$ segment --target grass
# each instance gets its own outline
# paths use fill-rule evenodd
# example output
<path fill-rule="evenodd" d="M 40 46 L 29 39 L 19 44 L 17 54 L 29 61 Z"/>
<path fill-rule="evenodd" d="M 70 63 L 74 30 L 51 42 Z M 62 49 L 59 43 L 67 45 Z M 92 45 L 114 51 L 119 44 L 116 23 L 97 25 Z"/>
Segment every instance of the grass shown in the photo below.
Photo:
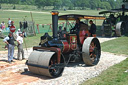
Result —
<path fill-rule="evenodd" d="M 102 51 L 109 52 L 117 54 L 123 54 L 128 55 L 128 37 L 121 37 L 117 38 L 118 39 L 108 41 L 101 44 L 102 50 Z"/>
<path fill-rule="evenodd" d="M 113 66 L 108 69 L 100 74 L 98 77 L 96 77 L 84 82 L 82 85 L 128 85 L 128 71 L 127 73 L 123 71 L 125 71 L 128 70 L 128 58 L 119 64 Z"/>
<path fill-rule="evenodd" d="M 20 21 L 24 21 L 24 17 L 27 16 L 25 19 L 27 21 L 32 21 L 32 20 L 30 12 L 26 12 L 18 11 L 19 12 L 15 11 L 3 10 L 0 10 L 0 22 L 4 21 L 6 24 L 7 27 L 8 19 L 8 18 L 12 18 L 10 19 L 13 20 L 15 25 L 16 25 L 17 28 L 19 28 L 19 23 Z M 50 12 L 53 10 L 48 10 L 50 11 L 31 11 L 33 16 L 33 21 L 34 19 L 35 24 L 48 24 L 52 23 L 51 16 Z M 98 15 L 98 12 L 100 11 L 92 10 L 79 10 L 73 11 L 75 10 L 71 11 L 73 10 L 65 11 L 58 10 L 60 13 L 60 15 L 67 14 L 77 14 L 92 15 Z M 101 25 L 102 24 L 102 20 L 97 20 L 97 25 Z M 41 12 L 43 13 L 38 13 Z"/>
<path fill-rule="evenodd" d="M 88 80 L 83 83 L 82 85 L 128 85 L 128 80 L 127 82 L 128 76 L 128 71 L 127 73 L 123 71 L 125 71 L 128 70 L 128 57 L 127 59 L 118 64 L 115 65 L 102 72 L 100 75 L 94 78 Z M 128 55 L 128 37 L 119 37 L 119 38 L 112 40 L 102 43 L 101 44 L 102 51 L 109 52 L 117 54 L 121 54 Z"/>

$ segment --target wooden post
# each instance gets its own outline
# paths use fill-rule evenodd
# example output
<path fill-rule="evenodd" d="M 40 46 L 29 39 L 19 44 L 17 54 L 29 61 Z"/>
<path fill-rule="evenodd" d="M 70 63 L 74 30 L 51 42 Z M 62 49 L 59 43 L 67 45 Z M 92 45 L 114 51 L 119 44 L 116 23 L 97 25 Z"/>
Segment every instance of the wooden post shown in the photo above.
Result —
<path fill-rule="evenodd" d="M 33 23 L 33 26 L 34 34 L 36 37 L 35 27 Z M 33 19 L 32 12 L 30 12 L 32 20 L 32 21 L 34 24 Z"/>

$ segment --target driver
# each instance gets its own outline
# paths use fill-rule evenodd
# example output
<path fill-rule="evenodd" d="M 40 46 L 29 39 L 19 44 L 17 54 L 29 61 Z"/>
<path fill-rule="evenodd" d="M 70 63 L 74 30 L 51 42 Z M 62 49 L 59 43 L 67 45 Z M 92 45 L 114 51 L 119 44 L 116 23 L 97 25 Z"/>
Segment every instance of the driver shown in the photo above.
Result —
<path fill-rule="evenodd" d="M 80 19 L 78 18 L 76 18 L 76 23 L 74 27 L 74 28 L 71 29 L 72 32 L 72 29 L 74 34 L 74 31 L 77 32 L 79 31 L 80 25 Z"/>

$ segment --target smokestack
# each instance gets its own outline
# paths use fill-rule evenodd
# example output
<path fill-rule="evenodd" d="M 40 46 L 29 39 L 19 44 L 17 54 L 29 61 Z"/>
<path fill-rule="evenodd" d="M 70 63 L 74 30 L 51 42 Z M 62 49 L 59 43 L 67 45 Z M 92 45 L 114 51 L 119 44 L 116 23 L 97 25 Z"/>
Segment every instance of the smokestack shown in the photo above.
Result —
<path fill-rule="evenodd" d="M 53 39 L 57 39 L 58 37 L 57 33 L 58 31 L 58 16 L 59 12 L 57 11 L 53 11 L 51 12 L 52 16 L 52 22 L 53 34 Z"/>

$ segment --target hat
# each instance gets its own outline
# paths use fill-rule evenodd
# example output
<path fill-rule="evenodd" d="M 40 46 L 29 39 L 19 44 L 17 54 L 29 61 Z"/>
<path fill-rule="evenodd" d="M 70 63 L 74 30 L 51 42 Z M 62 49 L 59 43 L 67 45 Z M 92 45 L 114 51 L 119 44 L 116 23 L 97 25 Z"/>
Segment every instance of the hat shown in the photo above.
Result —
<path fill-rule="evenodd" d="M 20 31 L 20 29 L 17 30 Z"/>
<path fill-rule="evenodd" d="M 22 32 L 19 32 L 19 34 L 22 34 Z"/>

